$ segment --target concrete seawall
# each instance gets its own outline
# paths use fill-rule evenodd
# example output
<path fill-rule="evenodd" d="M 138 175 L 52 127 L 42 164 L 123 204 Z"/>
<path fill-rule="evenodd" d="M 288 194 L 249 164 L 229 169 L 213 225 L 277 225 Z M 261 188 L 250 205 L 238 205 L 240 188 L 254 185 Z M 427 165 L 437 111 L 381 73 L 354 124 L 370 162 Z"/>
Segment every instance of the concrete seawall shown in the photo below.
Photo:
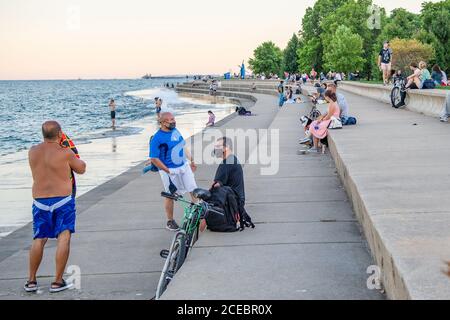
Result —
<path fill-rule="evenodd" d="M 358 118 L 358 125 L 340 130 L 330 131 L 330 150 L 340 178 L 348 195 L 357 218 L 361 225 L 376 263 L 381 269 L 382 281 L 389 299 L 450 299 L 450 283 L 441 272 L 444 260 L 448 260 L 450 256 L 450 197 L 443 198 L 443 191 L 450 188 L 449 181 L 443 177 L 450 174 L 448 162 L 450 147 L 448 137 L 450 127 L 426 116 L 405 110 L 396 110 L 369 98 L 347 93 L 346 95 L 351 107 L 351 114 Z M 428 147 L 428 153 L 423 150 L 423 145 L 434 146 L 433 141 L 439 141 L 438 148 Z M 304 94 L 312 93 L 313 88 L 304 86 Z"/>
<path fill-rule="evenodd" d="M 446 90 L 430 89 L 425 90 L 408 90 L 408 97 L 406 100 L 407 105 L 405 109 L 429 116 L 436 117 L 440 116 L 445 102 Z M 367 84 L 347 81 L 339 83 L 339 89 L 373 99 L 391 105 L 391 100 L 390 96 L 392 88 L 391 86 L 386 87 L 381 85 Z"/>

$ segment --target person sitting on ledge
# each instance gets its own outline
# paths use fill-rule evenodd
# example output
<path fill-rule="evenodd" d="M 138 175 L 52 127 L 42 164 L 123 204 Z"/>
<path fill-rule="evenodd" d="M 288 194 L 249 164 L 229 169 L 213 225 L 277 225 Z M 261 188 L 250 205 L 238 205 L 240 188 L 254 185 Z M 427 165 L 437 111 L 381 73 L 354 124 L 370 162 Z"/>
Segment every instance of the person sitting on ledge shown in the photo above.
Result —
<path fill-rule="evenodd" d="M 329 89 L 324 94 L 326 100 L 329 104 L 327 113 L 321 116 L 315 121 L 313 121 L 309 127 L 309 131 L 313 138 L 313 147 L 307 150 L 308 153 L 319 152 L 319 142 L 323 141 L 327 138 L 328 134 L 328 128 L 330 125 L 333 117 L 339 119 L 340 115 L 340 109 L 337 103 L 336 93 Z M 324 153 L 324 150 L 321 152 Z"/>
<path fill-rule="evenodd" d="M 207 122 L 206 127 L 210 127 L 214 126 L 215 122 L 215 117 L 214 113 L 210 110 L 208 112 L 209 117 L 208 124 Z"/>
<path fill-rule="evenodd" d="M 409 76 L 407 78 L 407 83 L 405 87 L 405 89 L 419 89 L 421 86 L 421 81 L 420 79 L 421 71 L 418 67 L 418 65 L 414 62 L 413 61 L 410 65 L 410 68 L 413 73 Z"/>

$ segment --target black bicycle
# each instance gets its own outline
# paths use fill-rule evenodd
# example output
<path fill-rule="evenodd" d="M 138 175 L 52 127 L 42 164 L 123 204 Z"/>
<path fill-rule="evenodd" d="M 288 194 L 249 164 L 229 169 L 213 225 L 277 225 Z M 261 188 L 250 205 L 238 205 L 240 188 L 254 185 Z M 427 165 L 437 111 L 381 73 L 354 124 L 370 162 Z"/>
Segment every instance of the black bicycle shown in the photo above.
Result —
<path fill-rule="evenodd" d="M 409 96 L 407 92 L 406 85 L 406 79 L 402 77 L 397 77 L 395 78 L 394 79 L 394 86 L 392 90 L 390 95 L 392 107 L 397 108 L 403 107 L 406 106 L 409 100 Z"/>
<path fill-rule="evenodd" d="M 190 250 L 198 239 L 199 233 L 199 228 L 201 219 L 205 219 L 211 211 L 224 216 L 224 213 L 219 211 L 206 201 L 211 198 L 211 194 L 208 190 L 200 189 L 193 190 L 193 196 L 201 201 L 197 203 L 186 200 L 180 195 L 162 192 L 161 196 L 181 203 L 184 207 L 184 214 L 180 230 L 175 235 L 169 249 L 160 251 L 160 256 L 166 259 L 160 278 L 157 289 L 155 299 L 159 299 L 176 273 L 182 266 Z"/>

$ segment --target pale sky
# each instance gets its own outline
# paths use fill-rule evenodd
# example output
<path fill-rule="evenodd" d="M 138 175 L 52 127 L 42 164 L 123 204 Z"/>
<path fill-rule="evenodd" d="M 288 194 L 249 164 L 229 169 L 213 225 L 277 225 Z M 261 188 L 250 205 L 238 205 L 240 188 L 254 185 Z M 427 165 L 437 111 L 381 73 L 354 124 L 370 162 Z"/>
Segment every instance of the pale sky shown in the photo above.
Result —
<path fill-rule="evenodd" d="M 271 40 L 281 47 L 285 47 L 292 34 L 301 28 L 301 20 L 307 7 L 313 5 L 316 0 L 285 0 L 281 1 L 265 0 L 229 0 L 225 1 L 199 0 L 163 0 L 0 0 L 0 79 L 18 79 L 135 78 L 147 73 L 156 75 L 191 74 L 222 74 L 228 71 L 237 72 L 237 65 L 251 57 L 254 50 L 261 42 Z M 377 0 L 373 2 L 384 7 L 388 12 L 398 6 L 418 14 L 422 0 Z"/>

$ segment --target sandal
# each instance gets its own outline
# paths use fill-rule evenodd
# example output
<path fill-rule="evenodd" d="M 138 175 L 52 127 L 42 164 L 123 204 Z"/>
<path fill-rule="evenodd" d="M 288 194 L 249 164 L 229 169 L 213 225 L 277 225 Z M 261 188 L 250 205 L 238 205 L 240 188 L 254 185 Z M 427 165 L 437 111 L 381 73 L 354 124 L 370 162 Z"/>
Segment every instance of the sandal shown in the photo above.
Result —
<path fill-rule="evenodd" d="M 27 281 L 24 286 L 25 287 L 23 287 L 26 292 L 36 292 L 38 290 L 38 286 L 36 281 Z"/>
<path fill-rule="evenodd" d="M 60 292 L 68 289 L 72 287 L 73 285 L 73 283 L 71 283 L 67 284 L 65 280 L 63 279 L 61 283 L 55 282 L 52 283 L 50 288 L 50 292 L 53 293 Z"/>

